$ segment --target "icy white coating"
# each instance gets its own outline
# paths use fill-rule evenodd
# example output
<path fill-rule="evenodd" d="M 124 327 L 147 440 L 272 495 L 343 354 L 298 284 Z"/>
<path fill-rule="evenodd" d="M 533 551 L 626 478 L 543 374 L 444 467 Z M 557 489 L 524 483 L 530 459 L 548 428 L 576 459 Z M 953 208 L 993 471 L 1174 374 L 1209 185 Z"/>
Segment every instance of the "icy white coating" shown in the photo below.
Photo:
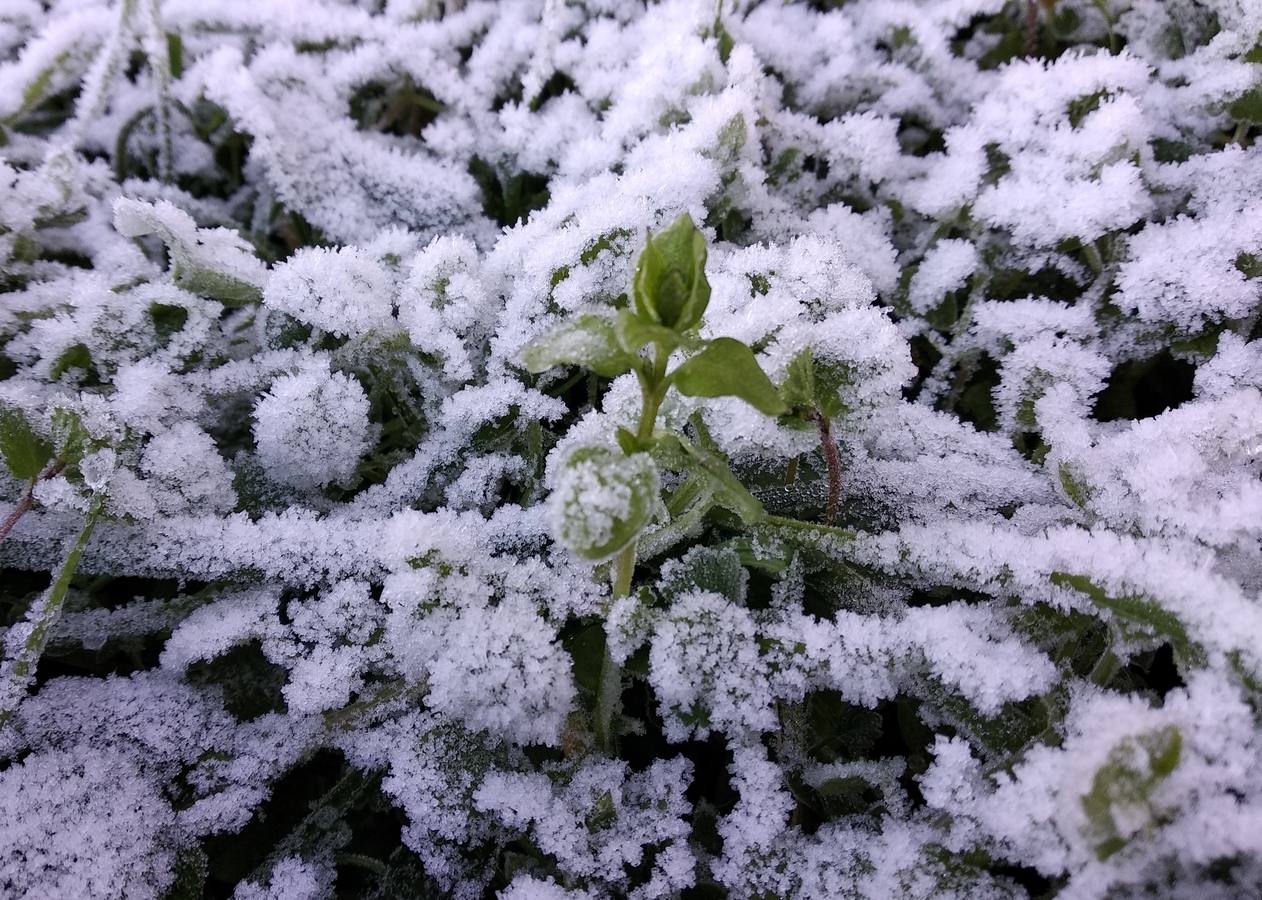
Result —
<path fill-rule="evenodd" d="M 316 487 L 349 480 L 362 456 L 369 448 L 368 398 L 359 384 L 345 374 L 313 367 L 276 378 L 254 406 L 254 432 L 260 465 L 276 481 L 295 488 Z"/>
<path fill-rule="evenodd" d="M 14 428 L 41 456 L 34 479 L 0 466 L 0 517 L 31 501 L 0 545 L 0 897 L 145 900 L 240 866 L 204 856 L 266 835 L 248 872 L 214 889 L 247 900 L 383 896 L 391 879 L 461 900 L 650 900 L 697 891 L 739 898 L 1244 900 L 1262 881 L 1262 4 L 1251 0 L 723 0 L 214 0 L 0 1 L 0 413 L 6 461 Z M 808 352 L 828 395 L 843 491 L 836 529 L 822 527 L 827 467 L 817 417 L 767 417 L 739 399 L 666 396 L 655 424 L 721 455 L 772 518 L 744 523 L 703 483 L 701 513 L 688 519 L 688 475 L 667 454 L 623 453 L 616 429 L 636 430 L 642 397 L 634 373 L 599 379 L 574 366 L 528 374 L 521 350 L 556 325 L 624 309 L 644 237 L 686 212 L 705 234 L 711 299 L 697 339 L 740 339 L 777 385 Z M 396 826 L 378 860 L 348 836 L 370 814 Z M 612 597 L 613 558 L 637 547 L 632 590 Z M 84 534 L 76 578 L 56 578 Z M 309 797 L 332 767 L 346 780 Z"/>

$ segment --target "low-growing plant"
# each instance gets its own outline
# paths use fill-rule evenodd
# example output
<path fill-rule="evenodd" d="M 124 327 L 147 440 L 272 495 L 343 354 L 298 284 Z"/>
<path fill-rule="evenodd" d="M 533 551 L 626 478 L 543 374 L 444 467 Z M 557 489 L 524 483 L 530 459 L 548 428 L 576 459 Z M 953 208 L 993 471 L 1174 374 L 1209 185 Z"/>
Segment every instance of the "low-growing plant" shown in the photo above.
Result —
<path fill-rule="evenodd" d="M 0 8 L 0 898 L 531 900 L 1254 897 L 1262 880 L 1262 618 L 1258 593 L 1262 528 L 1262 219 L 1258 214 L 1262 20 L 1252 4 L 1229 1 L 651 2 L 184 4 L 155 0 L 81 0 Z"/>

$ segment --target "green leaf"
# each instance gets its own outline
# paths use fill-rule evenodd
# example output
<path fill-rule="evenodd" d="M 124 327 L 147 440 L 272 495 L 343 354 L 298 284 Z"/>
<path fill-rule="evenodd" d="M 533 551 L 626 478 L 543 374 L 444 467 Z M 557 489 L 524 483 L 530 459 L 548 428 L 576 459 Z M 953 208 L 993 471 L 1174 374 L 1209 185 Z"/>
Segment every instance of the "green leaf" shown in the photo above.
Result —
<path fill-rule="evenodd" d="M 1111 597 L 1085 576 L 1053 571 L 1049 579 L 1054 585 L 1071 588 L 1087 595 L 1095 605 L 1112 613 L 1124 624 L 1139 627 L 1145 631 L 1162 637 L 1169 641 L 1178 659 L 1196 664 L 1204 660 L 1204 650 L 1191 640 L 1182 621 L 1151 598 L 1140 596 Z"/>
<path fill-rule="evenodd" d="M 174 305 L 158 303 L 151 303 L 149 307 L 149 316 L 154 325 L 155 333 L 160 345 L 165 347 L 173 336 L 184 328 L 188 318 L 188 311 L 185 307 Z"/>
<path fill-rule="evenodd" d="M 617 817 L 617 812 L 611 792 L 606 791 L 598 799 L 594 807 L 585 818 L 585 826 L 590 833 L 595 833 L 613 825 Z"/>
<path fill-rule="evenodd" d="M 191 293 L 216 300 L 230 307 L 237 307 L 261 301 L 261 292 L 256 286 L 230 276 L 208 269 L 176 264 L 173 268 L 172 275 L 177 285 Z"/>
<path fill-rule="evenodd" d="M 603 252 L 610 252 L 615 255 L 621 255 L 626 252 L 621 245 L 628 239 L 633 237 L 633 232 L 624 228 L 618 228 L 600 235 L 595 240 L 588 244 L 580 254 L 579 261 L 584 265 L 589 265 L 597 259 Z"/>
<path fill-rule="evenodd" d="M 569 454 L 559 475 L 557 489 L 549 500 L 557 539 L 579 557 L 596 563 L 609 559 L 635 541 L 656 513 L 660 505 L 660 482 L 657 468 L 649 454 L 639 453 L 629 456 L 605 447 L 582 447 Z"/>
<path fill-rule="evenodd" d="M 1069 103 L 1067 111 L 1071 126 L 1076 129 L 1088 115 L 1098 109 L 1103 103 L 1111 98 L 1112 93 L 1105 89 L 1100 89 L 1091 94 L 1078 97 Z"/>
<path fill-rule="evenodd" d="M 649 450 L 651 446 L 645 446 L 643 442 L 633 433 L 627 429 L 622 427 L 618 427 L 615 433 L 615 437 L 618 444 L 625 454 L 630 455 L 634 453 Z"/>
<path fill-rule="evenodd" d="M 87 347 L 81 343 L 77 343 L 68 348 L 59 355 L 50 368 L 50 379 L 55 381 L 72 369 L 79 369 L 90 374 L 95 371 L 93 361 Z"/>
<path fill-rule="evenodd" d="M 123 235 L 135 238 L 155 233 L 168 248 L 172 276 L 176 284 L 192 293 L 211 298 L 229 306 L 240 306 L 261 301 L 261 285 L 266 281 L 266 268 L 256 255 L 253 247 L 237 232 L 224 228 L 200 228 L 190 215 L 166 201 L 151 204 L 128 198 L 122 198 L 115 202 L 114 213 L 115 228 Z"/>
<path fill-rule="evenodd" d="M 174 867 L 174 879 L 163 900 L 200 900 L 204 895 L 205 883 L 208 876 L 208 857 L 199 845 L 195 844 L 178 851 Z"/>
<path fill-rule="evenodd" d="M 528 372 L 539 373 L 558 365 L 579 365 L 604 377 L 615 377 L 631 369 L 636 364 L 636 357 L 623 349 L 618 342 L 613 321 L 605 316 L 585 315 L 564 323 L 529 342 L 520 355 Z"/>
<path fill-rule="evenodd" d="M 722 23 L 721 19 L 716 17 L 713 29 L 713 33 L 717 40 L 717 47 L 721 62 L 727 64 L 735 45 L 735 41 Z"/>
<path fill-rule="evenodd" d="M 684 447 L 685 442 L 676 435 L 669 432 L 658 432 L 653 439 L 652 454 L 660 469 L 678 471 L 688 468 L 690 459 L 688 452 Z"/>
<path fill-rule="evenodd" d="M 1065 493 L 1074 504 L 1083 509 L 1087 509 L 1091 494 L 1090 488 L 1076 478 L 1073 469 L 1067 464 L 1062 462 L 1058 469 L 1058 476 Z"/>
<path fill-rule="evenodd" d="M 788 365 L 785 379 L 780 388 L 780 394 L 785 404 L 792 409 L 811 408 L 815 406 L 816 396 L 813 355 L 809 347 L 794 356 Z"/>
<path fill-rule="evenodd" d="M 1239 122 L 1246 122 L 1252 125 L 1262 125 L 1262 87 L 1255 87 L 1242 95 L 1229 106 L 1228 110 L 1233 119 Z"/>
<path fill-rule="evenodd" d="M 1153 804 L 1153 796 L 1159 786 L 1177 767 L 1181 758 L 1182 736 L 1178 728 L 1172 725 L 1124 739 L 1111 750 L 1105 762 L 1093 777 L 1091 790 L 1080 798 L 1087 818 L 1085 834 L 1092 842 L 1098 859 L 1103 862 L 1126 847 L 1132 838 L 1122 835 L 1114 815 L 1114 807 L 1124 807 L 1128 818 L 1132 819 L 1137 811 L 1147 811 L 1149 828 L 1161 820 L 1164 813 Z"/>
<path fill-rule="evenodd" d="M 670 433 L 660 433 L 654 439 L 653 456 L 660 467 L 673 471 L 687 470 L 710 486 L 705 502 L 713 501 L 736 514 L 746 524 L 757 524 L 766 520 L 767 514 L 760 501 L 747 490 L 720 452 L 697 446 Z M 683 509 L 674 509 L 676 500 L 672 497 L 672 511 L 682 515 Z M 696 499 L 695 492 L 689 492 L 688 500 Z M 680 490 L 688 487 L 687 482 Z"/>
<path fill-rule="evenodd" d="M 759 523 L 766 519 L 767 514 L 761 503 L 748 491 L 723 460 L 712 454 L 700 451 L 696 456 L 701 466 L 711 478 L 714 484 L 714 499 L 722 506 L 732 511 L 747 525 Z"/>
<path fill-rule="evenodd" d="M 665 347 L 669 353 L 680 346 L 695 346 L 696 340 L 689 340 L 670 328 L 644 320 L 626 310 L 620 310 L 617 315 L 615 325 L 615 332 L 619 346 L 629 353 L 636 353 L 647 344 L 654 343 Z"/>
<path fill-rule="evenodd" d="M 678 560 L 664 567 L 657 589 L 668 601 L 694 590 L 710 591 L 720 594 L 739 604 L 744 604 L 747 592 L 748 574 L 742 566 L 740 554 L 731 547 L 695 547 Z"/>
<path fill-rule="evenodd" d="M 605 653 L 606 636 L 603 623 L 598 621 L 576 631 L 564 638 L 563 645 L 571 659 L 571 666 L 577 688 L 584 697 L 589 708 L 594 708 L 596 696 L 599 690 L 601 671 Z"/>
<path fill-rule="evenodd" d="M 474 155 L 468 166 L 468 171 L 478 185 L 482 195 L 482 207 L 485 215 L 503 227 L 511 227 L 528 218 L 530 213 L 547 205 L 550 196 L 547 176 L 537 173 L 524 171 L 513 173 L 505 171 Z"/>
<path fill-rule="evenodd" d="M 184 69 L 184 59 L 182 39 L 181 34 L 174 32 L 167 32 L 166 36 L 168 63 L 172 78 L 177 79 L 182 76 Z"/>
<path fill-rule="evenodd" d="M 650 235 L 638 261 L 633 280 L 633 297 L 637 315 L 646 322 L 662 325 L 679 332 L 687 331 L 700 323 L 710 299 L 710 286 L 704 271 L 707 257 L 705 238 L 696 228 L 689 215 L 683 214 L 669 227 L 657 235 Z"/>
<path fill-rule="evenodd" d="M 71 465 L 78 463 L 95 445 L 78 414 L 70 410 L 58 408 L 53 411 L 51 418 L 51 434 L 56 457 L 59 461 Z"/>
<path fill-rule="evenodd" d="M 814 358 L 812 351 L 809 347 L 799 352 L 790 362 L 784 383 L 780 387 L 780 394 L 786 404 L 799 419 L 813 419 L 815 413 L 821 413 L 831 419 L 837 419 L 845 415 L 846 409 L 840 397 L 841 387 L 850 381 L 848 369 L 844 366 L 823 364 Z M 794 420 L 790 419 L 785 424 L 792 425 Z"/>
<path fill-rule="evenodd" d="M 719 338 L 708 342 L 703 350 L 680 365 L 671 375 L 669 379 L 681 393 L 687 396 L 712 397 L 737 396 L 767 416 L 779 416 L 789 411 L 776 388 L 758 364 L 751 349 L 741 342 L 731 338 Z"/>
<path fill-rule="evenodd" d="M 744 117 L 738 113 L 725 122 L 718 132 L 717 137 L 718 144 L 714 150 L 706 153 L 722 165 L 729 166 L 734 165 L 738 159 L 740 151 L 746 143 L 748 131 Z"/>
<path fill-rule="evenodd" d="M 24 414 L 16 408 L 2 408 L 0 412 L 0 450 L 6 466 L 15 477 L 23 482 L 36 479 L 52 459 L 53 447 L 32 429 Z"/>
<path fill-rule="evenodd" d="M 1235 268 L 1243 274 L 1246 279 L 1262 278 L 1262 257 L 1253 254 L 1239 253 L 1234 261 Z"/>

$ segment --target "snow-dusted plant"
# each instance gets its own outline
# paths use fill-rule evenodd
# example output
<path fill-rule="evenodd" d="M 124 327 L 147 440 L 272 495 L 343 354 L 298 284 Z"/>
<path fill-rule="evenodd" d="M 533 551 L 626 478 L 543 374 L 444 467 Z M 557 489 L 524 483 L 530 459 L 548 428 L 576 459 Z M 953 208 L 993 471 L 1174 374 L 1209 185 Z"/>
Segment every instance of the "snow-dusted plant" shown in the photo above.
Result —
<path fill-rule="evenodd" d="M 1262 4 L 1243 0 L 653 0 L 273 0 L 7 0 L 0 21 L 0 897 L 31 898 L 752 898 L 1254 898 L 1262 889 Z"/>

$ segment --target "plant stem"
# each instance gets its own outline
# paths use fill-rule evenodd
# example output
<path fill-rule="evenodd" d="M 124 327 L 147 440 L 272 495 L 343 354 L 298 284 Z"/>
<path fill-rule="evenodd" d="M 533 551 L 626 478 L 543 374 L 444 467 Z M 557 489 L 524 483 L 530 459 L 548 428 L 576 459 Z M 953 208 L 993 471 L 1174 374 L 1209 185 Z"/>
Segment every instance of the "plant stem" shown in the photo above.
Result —
<path fill-rule="evenodd" d="M 1026 0 L 1025 7 L 1023 43 L 1024 41 L 1024 56 L 1029 57 L 1036 56 L 1037 48 L 1038 0 Z"/>
<path fill-rule="evenodd" d="M 170 88 L 171 76 L 168 51 L 159 10 L 159 0 L 147 0 L 144 44 L 149 66 L 157 91 L 157 100 L 155 104 L 155 121 L 159 139 L 158 158 L 158 174 L 161 181 L 169 183 L 174 180 L 172 127 L 171 120 L 172 97 Z"/>
<path fill-rule="evenodd" d="M 798 474 L 799 462 L 799 457 L 795 456 L 789 462 L 786 468 L 784 483 L 786 485 L 790 485 L 796 482 Z"/>
<path fill-rule="evenodd" d="M 1108 33 L 1109 49 L 1111 54 L 1116 55 L 1118 51 L 1117 36 L 1115 30 L 1116 21 L 1109 8 L 1108 4 L 1108 0 L 1093 0 L 1093 4 L 1100 12 L 1105 21 Z"/>
<path fill-rule="evenodd" d="M 841 463 L 835 442 L 832 436 L 830 419 L 822 413 L 816 412 L 815 417 L 828 472 L 828 498 L 825 517 L 825 525 L 832 526 L 835 521 L 840 501 L 841 489 Z"/>
<path fill-rule="evenodd" d="M 62 564 L 55 581 L 27 612 L 26 620 L 30 625 L 29 631 L 18 625 L 10 629 L 9 637 L 21 642 L 15 647 L 6 646 L 6 655 L 0 675 L 5 683 L 0 688 L 0 728 L 7 724 L 31 681 L 48 640 L 49 631 L 59 618 L 70 584 L 103 506 L 103 498 L 97 497 L 91 504 L 82 530 Z"/>
<path fill-rule="evenodd" d="M 597 700 L 594 729 L 597 748 L 610 755 L 615 750 L 614 720 L 621 696 L 622 676 L 621 666 L 612 657 L 608 648 L 608 630 L 606 627 L 606 642 L 603 654 Z M 650 371 L 638 370 L 642 399 L 642 406 L 637 431 L 637 439 L 646 444 L 652 437 L 660 404 L 668 385 L 664 376 L 670 353 L 659 344 L 655 349 L 654 365 Z M 612 574 L 612 600 L 617 600 L 630 594 L 637 557 L 638 540 L 632 542 L 617 555 Z"/>
<path fill-rule="evenodd" d="M 32 478 L 18 503 L 0 525 L 0 541 L 4 540 L 23 514 L 33 506 L 33 491 L 36 481 Z"/>
<path fill-rule="evenodd" d="M 641 414 L 637 430 L 637 438 L 644 442 L 648 441 L 652 436 L 661 402 L 668 387 L 665 376 L 670 353 L 659 344 L 655 348 L 655 360 L 650 372 L 639 371 L 642 400 Z"/>
<path fill-rule="evenodd" d="M 1103 271 L 1104 264 L 1099 250 L 1094 243 L 1087 243 L 1082 246 L 1088 263 L 1097 276 Z"/>
<path fill-rule="evenodd" d="M 594 729 L 597 747 L 608 755 L 615 751 L 615 737 L 613 731 L 613 723 L 616 708 L 620 705 L 622 678 L 621 666 L 613 659 L 608 646 L 608 628 L 606 628 L 606 638 L 597 693 L 596 721 Z M 637 542 L 633 542 L 616 556 L 613 572 L 612 585 L 612 599 L 616 600 L 629 595 L 636 561 Z"/>
<path fill-rule="evenodd" d="M 65 467 L 65 462 L 57 462 L 47 468 L 36 478 L 29 482 L 25 491 L 18 503 L 0 525 L 0 543 L 4 540 L 23 515 L 33 507 L 33 491 L 38 481 L 49 479 L 60 473 Z"/>
<path fill-rule="evenodd" d="M 371 872 L 379 876 L 387 875 L 388 869 L 386 864 L 375 858 L 364 854 L 348 852 L 340 852 L 335 855 L 335 862 L 342 865 L 351 865 Z"/>

